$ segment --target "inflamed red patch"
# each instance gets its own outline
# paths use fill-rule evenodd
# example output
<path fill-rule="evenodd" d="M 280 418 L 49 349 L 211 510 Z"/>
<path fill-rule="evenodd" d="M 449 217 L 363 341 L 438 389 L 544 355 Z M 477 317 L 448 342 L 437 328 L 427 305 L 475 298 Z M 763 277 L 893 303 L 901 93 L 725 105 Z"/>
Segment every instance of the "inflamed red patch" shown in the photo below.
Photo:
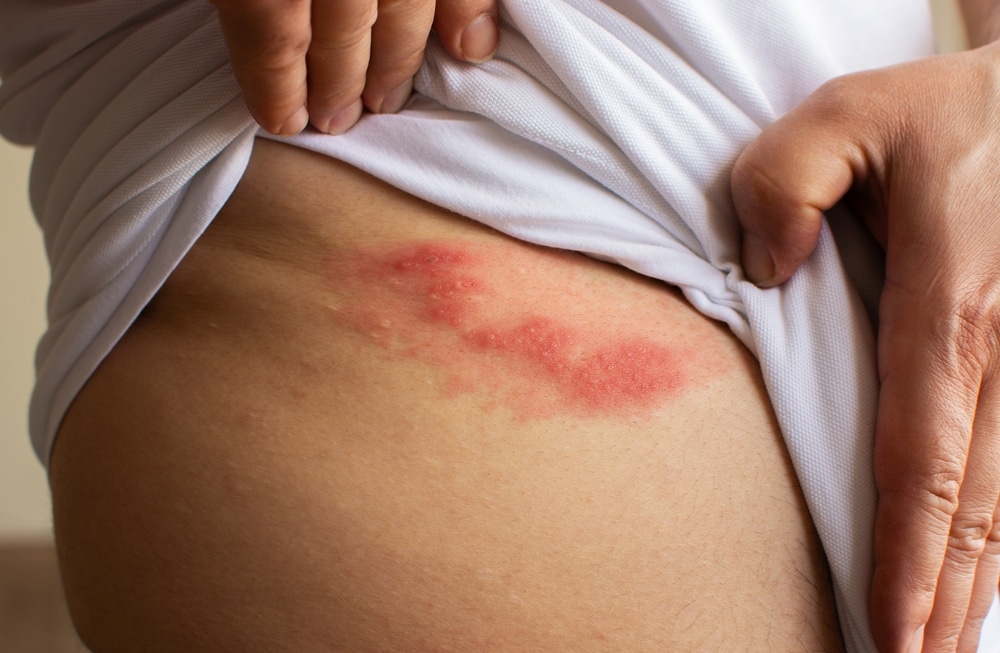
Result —
<path fill-rule="evenodd" d="M 710 353 L 700 346 L 661 343 L 641 334 L 649 325 L 633 326 L 634 335 L 627 334 L 629 319 L 612 326 L 595 324 L 595 307 L 601 307 L 601 297 L 588 296 L 586 284 L 567 287 L 567 260 L 576 255 L 522 246 L 479 245 L 465 241 L 435 241 L 359 248 L 326 261 L 329 283 L 344 299 L 332 311 L 334 321 L 378 345 L 389 358 L 402 356 L 427 363 L 445 372 L 445 392 L 451 395 L 479 393 L 488 397 L 489 406 L 509 409 L 521 420 L 567 415 L 650 417 L 657 408 L 679 396 L 685 389 L 719 375 L 720 365 L 691 364 Z"/>

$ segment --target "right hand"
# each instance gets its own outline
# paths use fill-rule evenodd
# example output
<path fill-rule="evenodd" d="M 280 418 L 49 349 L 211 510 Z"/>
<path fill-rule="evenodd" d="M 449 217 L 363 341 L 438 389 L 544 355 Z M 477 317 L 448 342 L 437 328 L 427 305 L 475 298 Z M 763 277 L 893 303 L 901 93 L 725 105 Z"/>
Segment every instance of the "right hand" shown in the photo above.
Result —
<path fill-rule="evenodd" d="M 231 55 L 234 72 L 253 118 L 267 131 L 281 135 L 295 135 L 310 122 L 320 131 L 333 134 L 344 132 L 358 120 L 364 107 L 375 113 L 392 113 L 401 109 L 412 91 L 412 79 L 422 62 L 425 45 L 432 25 L 447 52 L 461 60 L 477 63 L 490 59 L 498 44 L 498 0 L 208 0 L 217 8 L 222 31 Z"/>
<path fill-rule="evenodd" d="M 822 214 L 852 189 L 871 231 L 886 250 L 885 283 L 879 311 L 878 362 L 881 383 L 874 453 L 874 479 L 879 492 L 874 541 L 875 564 L 871 601 L 872 633 L 881 652 L 965 653 L 977 650 L 981 625 L 996 592 L 1000 564 L 1000 144 L 1000 42 L 976 50 L 843 77 L 829 83 L 768 129 L 743 152 L 733 171 L 734 200 L 744 231 L 744 268 L 750 278 L 765 286 L 785 282 L 813 250 L 820 232 Z"/>

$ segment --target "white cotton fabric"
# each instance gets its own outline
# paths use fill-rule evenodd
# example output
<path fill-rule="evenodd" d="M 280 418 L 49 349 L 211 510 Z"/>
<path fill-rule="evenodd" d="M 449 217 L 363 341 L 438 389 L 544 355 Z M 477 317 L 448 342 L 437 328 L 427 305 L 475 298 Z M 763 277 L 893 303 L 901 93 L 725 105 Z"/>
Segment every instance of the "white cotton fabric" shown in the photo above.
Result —
<path fill-rule="evenodd" d="M 725 322 L 756 355 L 830 565 L 848 651 L 874 652 L 867 616 L 875 494 L 871 466 L 877 380 L 870 313 L 880 285 L 878 252 L 849 215 L 837 216 L 837 237 L 825 226 L 815 255 L 787 285 L 764 292 L 745 281 L 740 270 L 738 233 L 728 191 L 728 171 L 739 151 L 763 128 L 832 76 L 921 57 L 933 49 L 928 7 L 912 0 L 605 0 L 505 0 L 501 46 L 493 61 L 476 67 L 453 61 L 433 42 L 415 84 L 419 93 L 401 115 L 368 117 L 344 137 L 305 133 L 286 142 L 342 159 L 420 197 L 530 242 L 581 251 L 676 285 L 701 313 Z M 59 423 L 75 394 L 216 214 L 242 176 L 257 130 L 243 106 L 211 7 L 203 0 L 0 0 L 0 134 L 38 148 L 31 176 L 31 202 L 43 231 L 52 269 L 48 331 L 39 345 L 31 421 L 33 444 L 46 461 Z M 980 651 L 1000 651 L 1000 629 L 994 608 Z"/>

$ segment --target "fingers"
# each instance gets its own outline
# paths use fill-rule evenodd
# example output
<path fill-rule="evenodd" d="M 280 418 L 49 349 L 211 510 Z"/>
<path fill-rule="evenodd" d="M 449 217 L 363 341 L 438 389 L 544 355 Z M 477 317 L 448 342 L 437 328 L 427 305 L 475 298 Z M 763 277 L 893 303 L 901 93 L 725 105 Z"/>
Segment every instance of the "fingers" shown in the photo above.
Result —
<path fill-rule="evenodd" d="M 414 76 L 421 64 L 428 35 L 433 24 L 446 47 L 452 55 L 470 62 L 480 62 L 489 59 L 498 45 L 497 0 L 404 0 L 378 0 L 377 17 L 371 30 L 370 59 L 361 99 L 363 106 L 376 113 L 394 113 L 402 108 L 411 94 Z M 339 116 L 324 131 L 338 133 L 357 120 L 361 104 L 354 104 L 350 110 Z M 313 68 L 310 62 L 310 79 L 313 80 Z M 310 95 L 314 85 L 310 82 Z"/>
<path fill-rule="evenodd" d="M 964 92 L 978 77 L 955 81 L 956 69 L 950 60 L 932 60 L 911 66 L 901 78 L 890 72 L 863 73 L 829 83 L 794 111 L 765 131 L 739 158 L 732 173 L 733 200 L 744 232 L 743 263 L 747 277 L 763 286 L 783 283 L 813 250 L 824 212 L 851 189 L 866 189 L 877 211 L 867 225 L 886 249 L 886 282 L 882 297 L 878 345 L 881 386 L 875 449 L 875 480 L 880 494 L 875 527 L 875 569 L 871 605 L 873 635 L 881 653 L 971 650 L 997 585 L 1000 554 L 995 516 L 1000 498 L 1000 409 L 993 379 L 1000 354 L 1000 285 L 995 274 L 996 245 L 992 223 L 997 195 L 995 158 L 980 155 L 985 123 L 975 111 L 949 114 L 950 106 L 966 106 L 953 99 L 929 107 L 926 98 L 942 96 L 937 85 Z M 954 138 L 955 125 L 963 125 L 963 138 Z M 979 60 L 967 62 L 975 73 Z M 946 191 L 930 189 L 946 182 Z"/>
<path fill-rule="evenodd" d="M 985 383 L 980 392 L 965 474 L 959 496 L 959 506 L 953 518 L 943 566 L 939 575 L 933 611 L 925 631 L 925 650 L 956 650 L 956 643 L 962 641 L 962 648 L 973 651 L 977 649 L 980 628 L 996 592 L 999 565 L 995 518 L 1000 492 L 1000 480 L 995 472 L 1000 466 L 1000 444 L 995 436 L 1000 432 L 1000 411 L 995 383 Z"/>
<path fill-rule="evenodd" d="M 450 0 L 437 5 L 437 22 L 435 0 L 312 0 L 312 40 L 308 50 L 308 109 L 310 120 L 318 130 L 332 134 L 343 133 L 359 119 L 364 108 L 376 113 L 393 113 L 401 109 L 409 98 L 412 90 L 412 79 L 422 63 L 426 41 L 432 25 L 437 25 L 449 35 L 468 33 L 467 25 L 485 15 L 489 18 L 487 28 L 475 27 L 473 43 L 476 57 L 488 58 L 496 48 L 497 33 L 495 17 L 497 8 L 495 0 Z M 460 44 L 465 42 L 467 34 L 459 38 Z"/>
<path fill-rule="evenodd" d="M 434 19 L 434 29 L 445 49 L 455 58 L 473 63 L 485 62 L 492 57 L 498 45 L 499 33 L 498 4 L 497 0 L 439 0 L 437 4 L 437 13 Z"/>
<path fill-rule="evenodd" d="M 435 0 L 211 0 L 218 10 L 220 24 L 230 52 L 234 71 L 253 119 L 272 133 L 286 135 L 298 133 L 310 121 L 321 132 L 336 134 L 344 132 L 360 118 L 364 106 L 375 113 L 393 113 L 402 108 L 411 94 L 413 77 L 422 62 L 427 37 L 433 24 L 450 53 L 471 63 L 490 59 L 498 44 L 497 0 L 443 0 L 435 7 Z"/>
<path fill-rule="evenodd" d="M 311 39 L 310 0 L 291 0 L 278 4 L 268 0 L 212 0 L 217 8 L 221 27 L 229 49 L 234 73 L 241 88 L 250 113 L 259 124 L 271 133 L 288 135 L 300 132 L 308 121 L 306 106 L 307 80 L 305 57 Z"/>
<path fill-rule="evenodd" d="M 312 39 L 306 58 L 308 69 L 308 108 L 310 120 L 319 131 L 334 134 L 342 133 L 357 121 L 362 111 L 361 94 L 364 88 L 371 46 L 371 33 L 378 14 L 376 0 L 312 0 Z"/>
<path fill-rule="evenodd" d="M 822 97 L 815 97 L 768 128 L 741 154 L 733 169 L 731 183 L 735 208 L 743 231 L 743 266 L 748 279 L 766 288 L 785 282 L 811 253 L 818 239 L 823 212 L 838 202 L 858 179 L 866 176 L 865 158 L 858 143 L 857 126 L 824 109 Z"/>
<path fill-rule="evenodd" d="M 498 0 L 438 0 L 435 7 L 435 0 L 380 0 L 378 14 L 372 35 L 372 54 L 363 96 L 364 105 L 375 113 L 394 113 L 403 107 L 412 89 L 412 78 L 421 65 L 427 37 L 432 25 L 447 51 L 454 57 L 473 63 L 483 62 L 492 57 L 498 45 Z"/>
<path fill-rule="evenodd" d="M 364 105 L 374 113 L 394 113 L 400 109 L 409 97 L 412 89 L 412 78 L 422 63 L 426 41 L 434 18 L 435 8 L 433 0 L 383 0 L 379 3 L 378 18 L 372 31 L 372 42 L 371 57 L 363 96 Z"/>
<path fill-rule="evenodd" d="M 996 442 L 998 420 L 995 392 L 986 387 L 981 396 L 983 343 L 991 337 L 963 333 L 970 323 L 945 303 L 924 302 L 924 314 L 913 314 L 910 291 L 902 290 L 890 281 L 883 296 L 879 370 L 883 376 L 875 451 L 875 478 L 879 493 L 875 538 L 875 571 L 872 594 L 872 631 L 880 651 L 902 652 L 923 639 L 925 651 L 955 651 L 968 616 L 975 617 L 982 611 L 978 594 L 969 605 L 978 574 L 991 574 L 995 559 L 992 552 L 983 560 L 999 491 L 995 472 L 1000 462 L 1000 446 Z M 981 580 L 978 592 L 988 591 Z M 992 596 L 995 575 L 988 590 Z"/>
<path fill-rule="evenodd" d="M 993 515 L 992 528 L 983 554 L 978 564 L 973 592 L 964 626 L 959 642 L 958 653 L 976 653 L 979 648 L 979 642 L 983 625 L 997 592 L 998 577 L 1000 579 L 1000 504 Z"/>

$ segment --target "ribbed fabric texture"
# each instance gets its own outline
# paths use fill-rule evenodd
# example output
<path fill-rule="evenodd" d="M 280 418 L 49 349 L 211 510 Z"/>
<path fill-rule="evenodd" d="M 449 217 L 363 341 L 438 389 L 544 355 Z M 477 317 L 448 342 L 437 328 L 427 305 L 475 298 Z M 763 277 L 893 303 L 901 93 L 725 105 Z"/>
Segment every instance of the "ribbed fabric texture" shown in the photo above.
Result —
<path fill-rule="evenodd" d="M 927 7 L 907 0 L 825 2 L 705 0 L 506 0 L 503 6 L 501 47 L 493 61 L 476 67 L 453 61 L 433 41 L 407 110 L 396 116 L 369 116 L 344 137 L 307 133 L 286 141 L 348 162 L 418 196 L 530 242 L 584 252 L 678 286 L 699 312 L 724 322 L 758 356 L 775 411 L 830 564 L 848 651 L 874 652 L 867 617 L 875 495 L 871 463 L 877 392 L 872 315 L 880 281 L 878 251 L 846 212 L 824 228 L 815 254 L 790 283 L 764 292 L 744 280 L 739 265 L 739 236 L 729 194 L 729 170 L 738 153 L 758 132 L 831 77 L 858 69 L 887 65 L 929 54 L 933 48 Z M 31 409 L 32 438 L 40 457 L 46 461 L 59 421 L 78 390 L 215 215 L 242 175 L 257 131 L 242 105 L 212 11 L 204 0 L 78 0 L 47 8 L 36 0 L 0 0 L 6 20 L 0 27 L 0 132 L 14 141 L 38 144 L 31 196 L 53 268 L 49 330 L 39 346 L 37 385 Z M 981 651 L 1000 651 L 995 618 L 985 635 Z"/>

